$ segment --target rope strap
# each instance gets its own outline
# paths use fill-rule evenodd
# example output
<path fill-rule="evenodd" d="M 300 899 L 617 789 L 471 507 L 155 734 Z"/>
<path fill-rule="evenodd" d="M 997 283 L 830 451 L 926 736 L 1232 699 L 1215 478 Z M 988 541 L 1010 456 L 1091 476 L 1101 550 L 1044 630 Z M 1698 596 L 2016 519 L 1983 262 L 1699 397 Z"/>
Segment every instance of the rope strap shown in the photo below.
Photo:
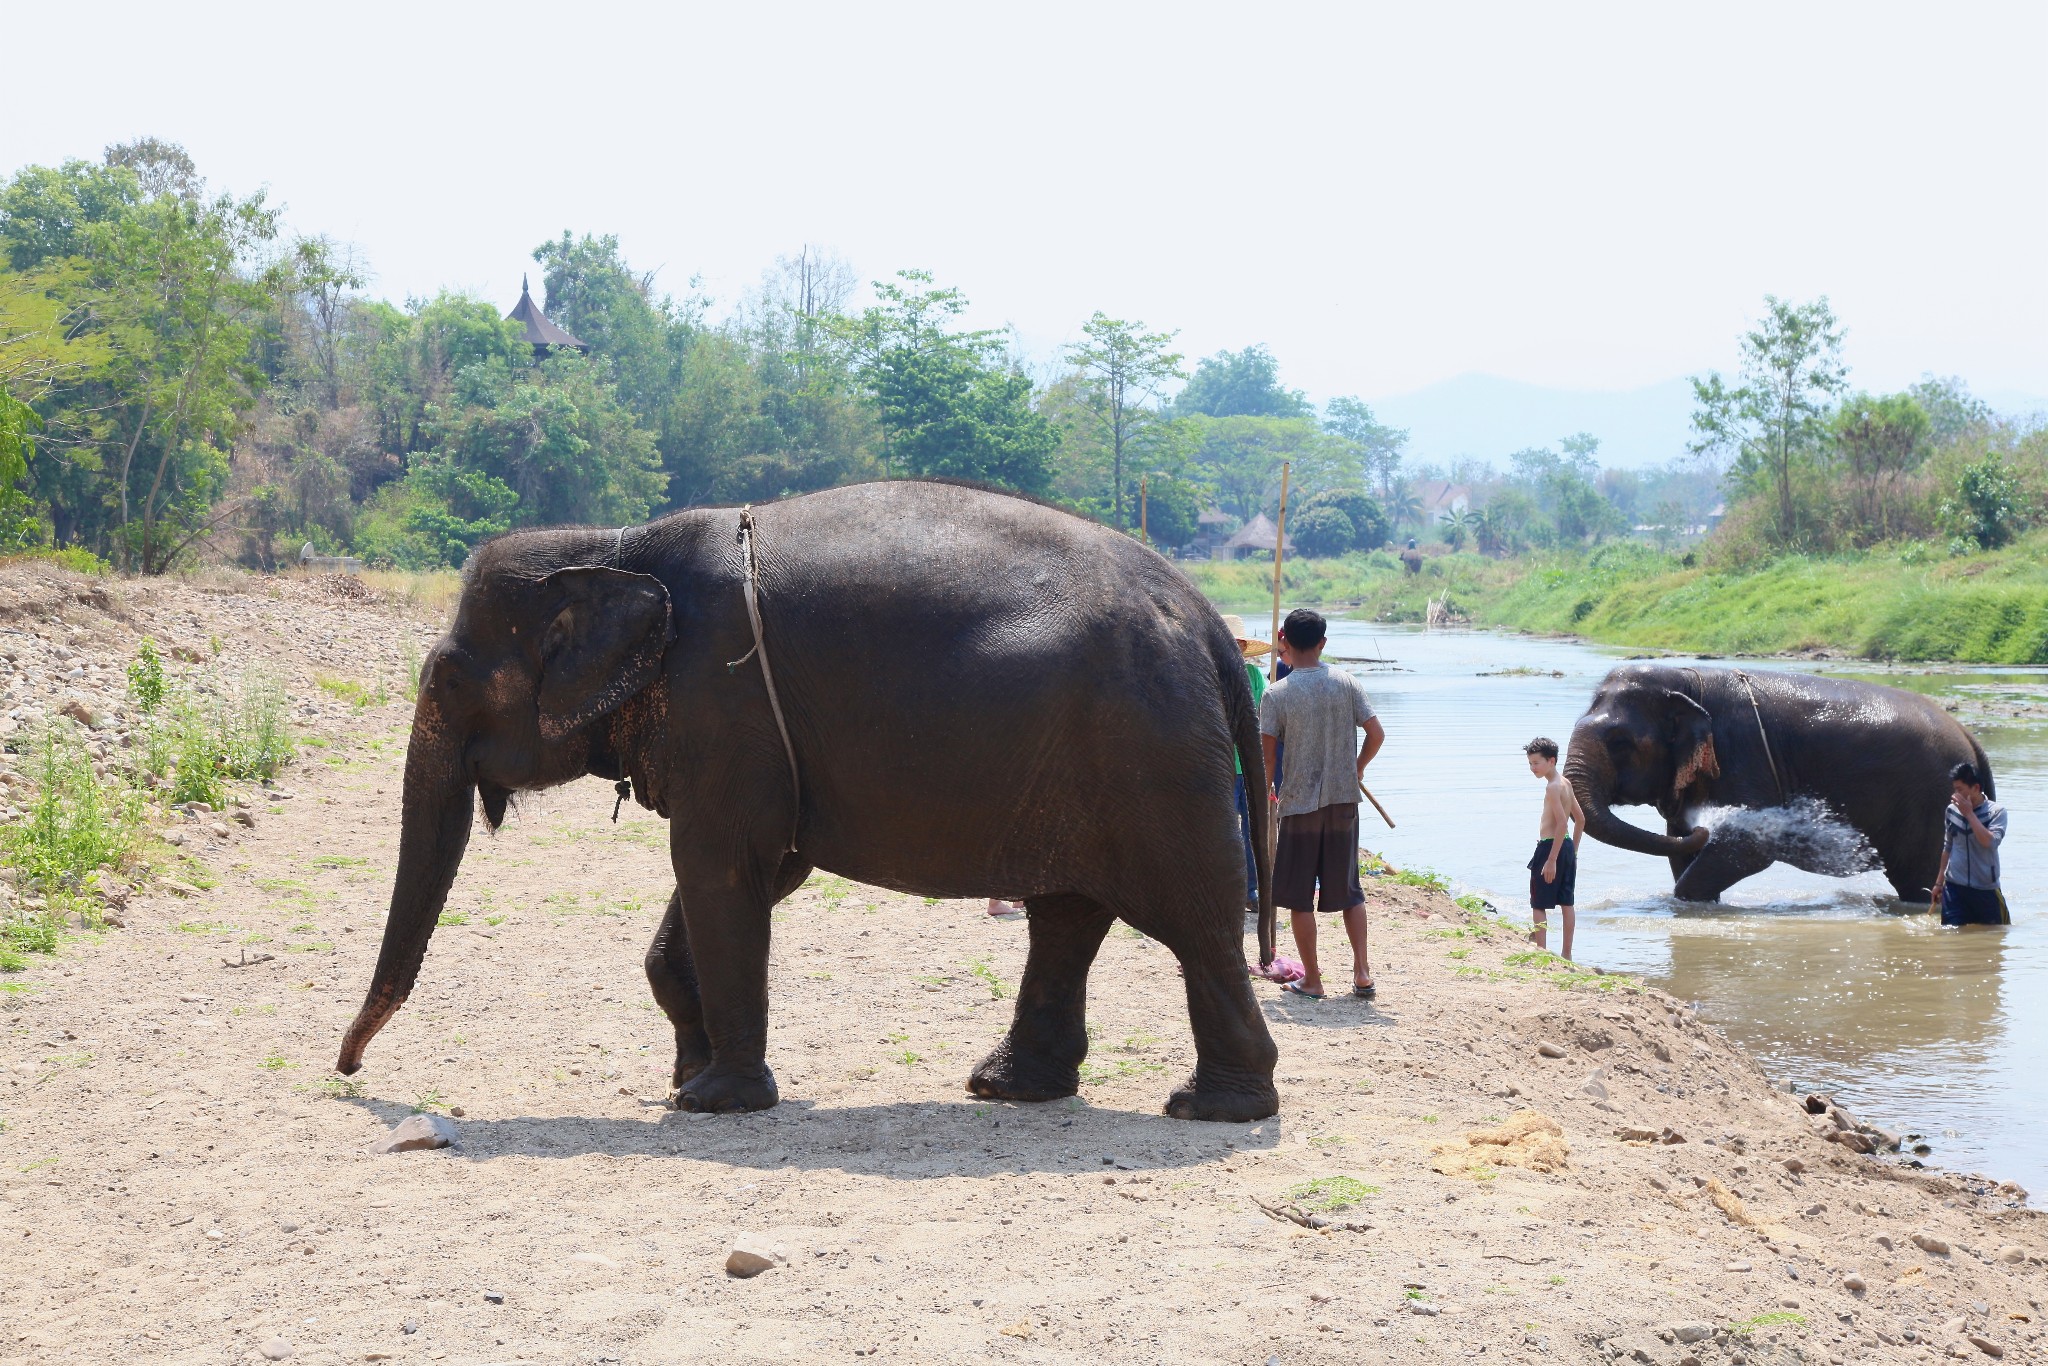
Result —
<path fill-rule="evenodd" d="M 1787 796 L 1784 784 L 1775 763 L 1762 717 L 1754 693 L 1750 676 L 1746 671 L 1736 670 L 1736 677 L 1743 683 L 1755 717 L 1766 756 L 1781 803 L 1785 802 Z"/>
<path fill-rule="evenodd" d="M 762 620 L 758 605 L 758 559 L 756 550 L 757 532 L 753 513 L 749 505 L 741 511 L 737 542 L 744 548 L 746 561 L 743 594 L 753 634 L 753 646 L 746 654 L 728 664 L 729 673 L 758 655 L 766 691 L 776 725 L 782 741 L 792 780 L 792 828 L 787 852 L 797 852 L 797 830 L 801 807 L 801 791 L 797 763 L 765 648 Z"/>

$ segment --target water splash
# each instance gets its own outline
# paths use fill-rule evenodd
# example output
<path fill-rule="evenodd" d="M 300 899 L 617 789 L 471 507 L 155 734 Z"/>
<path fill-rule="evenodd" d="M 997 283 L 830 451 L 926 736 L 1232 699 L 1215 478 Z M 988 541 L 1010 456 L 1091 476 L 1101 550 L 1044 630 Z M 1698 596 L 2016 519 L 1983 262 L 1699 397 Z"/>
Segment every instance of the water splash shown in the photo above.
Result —
<path fill-rule="evenodd" d="M 1815 798 L 1801 797 L 1780 806 L 1760 809 L 1729 806 L 1703 808 L 1692 814 L 1693 822 L 1709 830 L 1712 844 L 1754 843 L 1771 852 L 1777 860 L 1816 874 L 1845 877 L 1881 868 L 1882 863 L 1864 835 Z"/>

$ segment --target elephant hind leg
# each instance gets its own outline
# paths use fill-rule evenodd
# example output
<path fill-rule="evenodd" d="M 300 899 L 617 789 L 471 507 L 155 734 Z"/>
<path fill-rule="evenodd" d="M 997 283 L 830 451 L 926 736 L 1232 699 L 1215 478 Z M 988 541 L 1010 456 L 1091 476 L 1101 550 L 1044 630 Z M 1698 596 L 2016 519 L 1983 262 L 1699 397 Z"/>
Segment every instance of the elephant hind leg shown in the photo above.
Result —
<path fill-rule="evenodd" d="M 1167 1099 L 1164 1112 L 1173 1118 L 1247 1123 L 1277 1114 L 1279 1105 L 1273 1074 L 1278 1053 L 1252 988 L 1245 958 L 1242 908 L 1237 904 L 1234 882 L 1225 881 L 1212 913 L 1194 896 L 1170 906 L 1133 909 L 1124 916 L 1134 927 L 1158 940 L 1180 960 L 1197 1055 L 1195 1071 Z"/>
<path fill-rule="evenodd" d="M 711 1045 L 705 1029 L 696 973 L 682 919 L 680 890 L 674 891 L 643 962 L 655 1000 L 674 1028 L 677 1048 L 671 1087 L 680 1088 L 711 1061 Z"/>
<path fill-rule="evenodd" d="M 1066 895 L 1027 899 L 1029 949 L 1011 1029 L 973 1071 L 967 1089 L 984 1098 L 1020 1101 L 1042 1101 L 1071 1096 L 1079 1089 L 1079 1066 L 1087 1052 L 1085 1009 L 1088 972 L 1114 918 L 1107 909 L 1085 897 Z"/>

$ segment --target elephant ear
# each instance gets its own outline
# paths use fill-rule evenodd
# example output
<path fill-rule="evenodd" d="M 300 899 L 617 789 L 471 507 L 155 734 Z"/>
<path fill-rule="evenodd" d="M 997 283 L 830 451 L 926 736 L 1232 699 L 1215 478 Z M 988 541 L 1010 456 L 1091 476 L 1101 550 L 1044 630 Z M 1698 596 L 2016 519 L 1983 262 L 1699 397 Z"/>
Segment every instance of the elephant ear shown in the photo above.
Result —
<path fill-rule="evenodd" d="M 1714 746 L 1712 716 L 1704 706 L 1686 694 L 1670 690 L 1667 695 L 1674 700 L 1672 753 L 1684 756 L 1677 766 L 1672 790 L 1674 795 L 1680 795 L 1701 777 L 1718 778 L 1721 772 Z"/>
<path fill-rule="evenodd" d="M 651 576 L 602 567 L 580 566 L 556 571 L 540 583 L 540 599 L 551 618 L 541 637 L 538 697 L 539 729 L 544 740 L 554 742 L 616 709 L 654 680 L 673 632 L 669 596 L 663 585 Z"/>

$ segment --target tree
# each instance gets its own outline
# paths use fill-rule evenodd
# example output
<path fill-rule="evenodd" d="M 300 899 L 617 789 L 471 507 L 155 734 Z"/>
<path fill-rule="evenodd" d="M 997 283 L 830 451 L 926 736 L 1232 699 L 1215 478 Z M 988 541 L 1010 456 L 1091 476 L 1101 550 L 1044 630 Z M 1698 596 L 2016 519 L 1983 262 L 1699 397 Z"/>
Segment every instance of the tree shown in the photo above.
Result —
<path fill-rule="evenodd" d="M 1111 319 L 1098 310 L 1083 328 L 1087 340 L 1067 347 L 1067 359 L 1086 377 L 1083 392 L 1111 451 L 1114 525 L 1121 530 L 1126 526 L 1124 472 L 1127 447 L 1139 427 L 1155 417 L 1143 404 L 1167 380 L 1185 377 L 1180 368 L 1181 354 L 1167 350 L 1176 333 L 1145 333 L 1142 324 Z"/>
<path fill-rule="evenodd" d="M 1933 424 L 1926 410 L 1908 393 L 1878 398 L 1860 393 L 1845 400 L 1834 416 L 1832 426 L 1836 454 L 1850 477 L 1853 512 L 1858 528 L 1866 538 L 1882 542 L 1891 535 L 1891 499 L 1898 480 L 1918 468 L 1930 453 Z"/>
<path fill-rule="evenodd" d="M 1262 343 L 1237 352 L 1221 351 L 1200 361 L 1192 378 L 1173 401 L 1172 412 L 1178 416 L 1297 418 L 1313 417 L 1313 409 L 1302 392 L 1288 389 L 1278 382 L 1278 363 Z"/>
<path fill-rule="evenodd" d="M 1939 378 L 1926 373 L 1919 382 L 1909 387 L 1906 392 L 1927 414 L 1930 424 L 1929 438 L 1935 446 L 1947 446 L 1971 431 L 1989 427 L 1997 418 L 1990 406 L 1969 393 L 1963 381 L 1956 377 Z"/>
<path fill-rule="evenodd" d="M 1325 507 L 1341 512 L 1350 528 L 1349 538 L 1335 552 L 1377 549 L 1389 539 L 1391 532 L 1386 515 L 1379 504 L 1368 494 L 1357 488 L 1339 488 L 1313 492 L 1299 503 L 1302 515 Z"/>
<path fill-rule="evenodd" d="M 929 272 L 899 271 L 896 282 L 875 282 L 880 302 L 844 324 L 844 333 L 858 360 L 858 373 L 885 430 L 885 461 L 916 475 L 953 477 L 992 483 L 1035 494 L 1047 491 L 1051 476 L 1050 459 L 1059 435 L 1032 404 L 1033 386 L 1016 366 L 1007 362 L 999 335 L 988 331 L 954 332 L 949 326 L 968 305 L 959 290 L 935 288 Z"/>
<path fill-rule="evenodd" d="M 1403 454 L 1409 433 L 1405 430 L 1388 427 L 1377 421 L 1368 405 L 1357 397 L 1333 398 L 1325 408 L 1324 428 L 1356 449 L 1364 480 L 1369 487 L 1376 486 L 1382 499 L 1390 499 L 1399 477 Z"/>
<path fill-rule="evenodd" d="M 1272 506 L 1277 499 L 1282 461 L 1311 462 L 1324 438 L 1315 423 L 1303 419 L 1235 416 L 1189 419 L 1194 446 L 1192 464 L 1202 480 L 1215 490 L 1218 506 L 1245 520 Z"/>
<path fill-rule="evenodd" d="M 1779 545 L 1798 544 L 1803 533 L 1795 487 L 1825 446 L 1827 408 L 1846 383 L 1846 368 L 1840 358 L 1843 336 L 1826 298 L 1798 305 L 1767 294 L 1765 318 L 1743 338 L 1741 383 L 1731 388 L 1716 371 L 1693 381 L 1696 408 L 1691 421 L 1695 436 L 1687 448 L 1696 456 L 1732 456 L 1731 477 L 1775 500 L 1774 533 Z"/>
<path fill-rule="evenodd" d="M 1300 548 L 1303 554 L 1311 558 L 1325 558 L 1338 556 L 1351 549 L 1356 539 L 1356 530 L 1350 518 L 1339 508 L 1325 504 L 1303 508 L 1298 517 L 1290 519 L 1289 536 Z"/>
<path fill-rule="evenodd" d="M 1146 509 L 1145 524 L 1152 545 L 1171 549 L 1186 545 L 1194 540 L 1199 531 L 1199 517 L 1203 502 L 1203 492 L 1194 482 L 1165 474 L 1154 474 L 1147 477 L 1145 489 Z"/>
<path fill-rule="evenodd" d="M 2025 529 L 2028 520 L 2020 481 L 2004 463 L 2001 453 L 1995 451 L 1960 471 L 1953 494 L 1942 501 L 1938 512 L 1942 521 L 1958 538 L 1966 538 L 1985 550 L 2001 547 Z"/>

